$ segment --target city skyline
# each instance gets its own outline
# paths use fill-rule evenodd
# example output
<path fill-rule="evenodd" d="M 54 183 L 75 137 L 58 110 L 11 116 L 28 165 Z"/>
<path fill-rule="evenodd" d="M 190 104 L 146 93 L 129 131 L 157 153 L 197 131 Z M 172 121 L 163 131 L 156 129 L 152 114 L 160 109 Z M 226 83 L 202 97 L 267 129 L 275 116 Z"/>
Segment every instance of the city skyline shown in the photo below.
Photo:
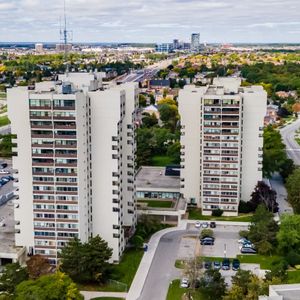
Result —
<path fill-rule="evenodd" d="M 188 40 L 191 32 L 201 32 L 201 42 L 238 43 L 280 42 L 285 43 L 294 43 L 298 41 L 297 37 L 300 32 L 300 25 L 297 12 L 300 8 L 300 3 L 294 0 L 282 1 L 275 0 L 253 1 L 246 0 L 240 3 L 236 0 L 221 1 L 171 0 L 160 1 L 130 0 L 120 4 L 117 0 L 112 1 L 80 0 L 66 0 L 68 22 L 68 26 L 73 32 L 73 42 L 141 42 L 145 43 L 166 42 L 176 38 L 182 40 Z M 0 30 L 1 42 L 28 42 L 37 41 L 58 42 L 60 38 L 59 34 L 60 24 L 59 20 L 63 15 L 63 1 L 55 0 L 50 3 L 40 0 L 29 0 L 21 1 L 17 0 L 7 1 L 0 0 L 1 29 Z M 288 8 L 288 14 L 283 14 Z M 9 18 L 13 22 L 6 22 Z"/>

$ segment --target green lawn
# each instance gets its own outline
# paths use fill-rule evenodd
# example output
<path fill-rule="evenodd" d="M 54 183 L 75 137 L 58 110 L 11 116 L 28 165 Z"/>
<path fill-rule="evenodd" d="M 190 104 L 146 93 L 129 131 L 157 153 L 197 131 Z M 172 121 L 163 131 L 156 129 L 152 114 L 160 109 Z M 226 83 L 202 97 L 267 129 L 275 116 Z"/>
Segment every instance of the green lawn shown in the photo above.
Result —
<path fill-rule="evenodd" d="M 147 203 L 148 205 L 148 207 L 161 208 L 172 208 L 173 204 L 173 202 L 171 201 L 165 201 L 149 200 L 138 200 L 138 203 Z"/>
<path fill-rule="evenodd" d="M 270 269 L 273 263 L 274 262 L 282 259 L 282 257 L 276 255 L 270 256 L 265 256 L 257 254 L 252 254 L 250 255 L 237 255 L 237 257 L 240 261 L 242 263 L 255 263 L 260 264 L 261 269 Z"/>
<path fill-rule="evenodd" d="M 165 166 L 174 164 L 171 158 L 167 156 L 154 156 L 151 161 L 151 165 L 156 166 L 160 166 L 164 167 Z"/>
<path fill-rule="evenodd" d="M 295 138 L 295 140 L 300 146 L 300 138 Z"/>
<path fill-rule="evenodd" d="M 300 283 L 300 270 L 297 270 L 293 271 L 288 271 L 288 282 L 289 284 Z"/>
<path fill-rule="evenodd" d="M 10 124 L 10 121 L 7 116 L 4 116 L 0 117 L 0 127 Z"/>
<path fill-rule="evenodd" d="M 244 222 L 250 222 L 253 214 L 240 214 L 239 216 L 233 217 L 227 217 L 223 216 L 219 217 L 207 216 L 202 215 L 201 209 L 196 208 L 192 208 L 188 210 L 189 214 L 189 219 L 192 220 L 201 220 L 220 221 L 225 221 Z"/>
<path fill-rule="evenodd" d="M 7 96 L 6 93 L 2 92 L 0 92 L 0 99 L 6 99 Z"/>
<path fill-rule="evenodd" d="M 180 280 L 178 279 L 179 280 L 175 280 L 171 283 L 170 283 L 168 292 L 166 300 L 181 300 L 183 295 L 184 294 L 189 292 L 190 291 L 193 300 L 205 300 L 206 298 L 205 296 L 201 295 L 199 291 L 194 292 L 188 289 L 184 288 L 180 288 Z"/>
<path fill-rule="evenodd" d="M 114 280 L 121 283 L 120 285 L 114 282 L 108 283 L 104 285 L 90 284 L 78 284 L 79 290 L 92 291 L 105 291 L 126 292 L 125 284 L 127 287 L 127 291 L 128 291 L 138 268 L 144 252 L 140 249 L 137 250 L 131 249 L 125 251 L 123 255 L 122 259 L 120 263 L 112 266 L 112 274 L 110 279 Z"/>

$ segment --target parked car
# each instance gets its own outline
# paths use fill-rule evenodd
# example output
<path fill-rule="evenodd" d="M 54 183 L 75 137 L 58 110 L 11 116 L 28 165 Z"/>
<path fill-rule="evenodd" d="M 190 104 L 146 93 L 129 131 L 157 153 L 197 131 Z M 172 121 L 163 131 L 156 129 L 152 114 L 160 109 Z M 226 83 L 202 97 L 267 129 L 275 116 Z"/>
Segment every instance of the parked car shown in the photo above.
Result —
<path fill-rule="evenodd" d="M 195 224 L 196 229 L 197 228 L 200 228 L 201 226 L 201 224 L 198 220 Z"/>
<path fill-rule="evenodd" d="M 6 170 L 2 170 L 4 169 L 0 170 L 0 174 L 9 174 L 11 173 Z"/>
<path fill-rule="evenodd" d="M 240 267 L 240 261 L 237 259 L 233 259 L 232 264 L 232 269 L 233 271 L 237 271 Z"/>
<path fill-rule="evenodd" d="M 2 180 L 0 179 L 0 183 L 2 187 L 3 186 L 8 183 L 6 182 L 8 181 Z"/>
<path fill-rule="evenodd" d="M 241 248 L 251 248 L 255 249 L 255 246 L 251 243 L 248 243 L 240 245 L 239 249 L 240 248 L 241 251 Z"/>
<path fill-rule="evenodd" d="M 210 228 L 216 228 L 216 223 L 214 222 L 210 222 Z"/>
<path fill-rule="evenodd" d="M 213 266 L 214 269 L 217 270 L 221 269 L 221 263 L 218 261 L 214 261 Z"/>
<path fill-rule="evenodd" d="M 239 244 L 250 243 L 251 243 L 248 239 L 244 238 L 240 238 L 238 241 Z"/>
<path fill-rule="evenodd" d="M 256 252 L 256 250 L 252 248 L 242 247 L 240 250 L 242 254 L 255 254 Z"/>
<path fill-rule="evenodd" d="M 212 265 L 212 262 L 210 261 L 205 261 L 204 264 L 204 268 L 207 269 L 211 269 Z"/>
<path fill-rule="evenodd" d="M 214 240 L 210 240 L 204 239 L 205 240 L 201 240 L 200 244 L 205 246 L 206 245 L 210 245 L 210 246 L 214 245 Z"/>
<path fill-rule="evenodd" d="M 209 223 L 208 222 L 204 222 L 203 224 L 202 222 L 202 228 L 208 228 L 209 227 Z"/>
<path fill-rule="evenodd" d="M 201 237 L 200 241 L 205 241 L 206 240 L 213 241 L 214 243 L 215 238 L 213 237 L 207 236 L 202 238 Z"/>
<path fill-rule="evenodd" d="M 224 258 L 222 262 L 222 269 L 225 270 L 230 270 L 230 260 L 228 258 Z"/>
<path fill-rule="evenodd" d="M 6 163 L 2 163 L 0 164 L 1 168 L 5 169 L 6 167 L 7 169 L 8 164 Z"/>
<path fill-rule="evenodd" d="M 183 288 L 188 288 L 189 286 L 189 280 L 186 278 L 182 278 L 181 280 L 180 287 Z"/>
<path fill-rule="evenodd" d="M 3 221 L 0 222 L 0 227 L 5 227 L 6 225 L 7 224 Z"/>
<path fill-rule="evenodd" d="M 10 180 L 10 179 L 6 177 L 2 177 L 0 180 L 5 182 L 9 182 Z"/>

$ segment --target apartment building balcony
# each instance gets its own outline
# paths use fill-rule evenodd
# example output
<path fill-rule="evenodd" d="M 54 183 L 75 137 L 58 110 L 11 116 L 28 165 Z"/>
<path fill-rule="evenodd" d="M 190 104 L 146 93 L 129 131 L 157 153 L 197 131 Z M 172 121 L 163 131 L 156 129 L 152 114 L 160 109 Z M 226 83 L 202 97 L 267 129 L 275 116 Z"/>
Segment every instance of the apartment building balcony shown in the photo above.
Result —
<path fill-rule="evenodd" d="M 35 190 L 34 189 L 33 194 L 40 195 L 53 195 L 54 193 L 54 191 L 53 190 L 49 191 L 51 190 L 42 190 L 44 191 L 40 190 Z"/>
<path fill-rule="evenodd" d="M 53 246 L 47 245 L 35 245 L 35 249 L 56 249 L 56 247 L 54 244 Z"/>
<path fill-rule="evenodd" d="M 31 120 L 51 120 L 52 118 L 52 116 L 32 116 L 31 114 L 30 119 Z"/>
<path fill-rule="evenodd" d="M 32 165 L 34 167 L 52 167 L 54 166 L 54 162 L 43 162 L 45 163 L 39 162 L 33 162 Z"/>
<path fill-rule="evenodd" d="M 58 158 L 77 158 L 77 154 L 67 154 L 55 153 L 55 157 Z"/>
<path fill-rule="evenodd" d="M 55 185 L 58 186 L 69 186 L 67 187 L 72 186 L 77 187 L 78 185 L 78 183 L 76 182 L 55 182 Z"/>
<path fill-rule="evenodd" d="M 56 172 L 55 175 L 55 176 L 62 177 L 75 177 L 79 175 L 76 173 L 60 173 Z"/>
<path fill-rule="evenodd" d="M 77 147 L 77 143 L 73 144 L 70 145 L 70 144 L 65 145 L 61 144 L 55 144 L 55 148 L 58 149 L 76 149 Z"/>
<path fill-rule="evenodd" d="M 57 110 L 66 111 L 76 110 L 76 106 L 55 106 L 54 105 L 53 110 Z"/>
<path fill-rule="evenodd" d="M 74 116 L 53 116 L 53 120 L 57 120 L 70 121 L 75 121 L 76 119 L 76 117 Z"/>
<path fill-rule="evenodd" d="M 73 130 L 77 128 L 76 125 L 55 125 L 54 128 L 57 129 L 64 129 L 69 130 L 67 129 L 72 130 Z"/>
<path fill-rule="evenodd" d="M 238 111 L 222 111 L 222 115 L 238 115 L 241 113 Z"/>
<path fill-rule="evenodd" d="M 34 226 L 34 230 L 50 231 L 55 231 L 55 228 L 53 227 L 42 227 Z"/>
<path fill-rule="evenodd" d="M 49 143 L 45 143 L 47 144 L 32 144 L 32 148 L 49 148 L 49 149 L 53 148 L 53 144 Z M 52 136 L 51 137 L 52 139 Z"/>
<path fill-rule="evenodd" d="M 74 191 L 56 191 L 56 195 L 76 195 L 79 193 L 76 191 L 72 192 Z"/>
<path fill-rule="evenodd" d="M 49 134 L 31 134 L 31 137 L 34 138 L 46 138 L 50 139 L 53 138 L 53 133 Z"/>
<path fill-rule="evenodd" d="M 69 232 L 78 233 L 78 229 L 67 228 L 63 228 L 57 227 L 57 231 L 64 232 Z"/>
<path fill-rule="evenodd" d="M 53 128 L 53 126 L 51 125 L 33 125 L 32 124 L 31 129 L 48 129 L 52 130 Z"/>
<path fill-rule="evenodd" d="M 56 163 L 55 166 L 58 167 L 77 167 L 77 163 Z"/>
<path fill-rule="evenodd" d="M 58 204 L 67 205 L 65 204 L 72 205 L 75 204 L 73 205 L 78 205 L 78 201 L 63 200 L 58 200 L 54 203 Z"/>
<path fill-rule="evenodd" d="M 52 172 L 43 172 L 33 171 L 32 174 L 35 175 L 42 175 L 53 176 L 54 174 L 53 170 Z"/>
<path fill-rule="evenodd" d="M 51 105 L 45 105 L 43 106 L 29 106 L 29 109 L 32 110 L 50 110 L 52 109 Z"/>
<path fill-rule="evenodd" d="M 78 220 L 74 219 L 69 219 L 61 218 L 57 218 L 56 217 L 55 222 L 70 223 L 78 223 Z"/>
<path fill-rule="evenodd" d="M 77 139 L 77 136 L 75 135 L 66 135 L 56 134 L 53 136 L 57 139 Z"/>
<path fill-rule="evenodd" d="M 54 185 L 54 182 L 52 181 L 33 181 L 33 185 Z"/>
<path fill-rule="evenodd" d="M 54 154 L 55 153 L 37 153 L 39 154 L 35 153 L 32 153 L 32 157 L 35 158 L 53 158 Z"/>

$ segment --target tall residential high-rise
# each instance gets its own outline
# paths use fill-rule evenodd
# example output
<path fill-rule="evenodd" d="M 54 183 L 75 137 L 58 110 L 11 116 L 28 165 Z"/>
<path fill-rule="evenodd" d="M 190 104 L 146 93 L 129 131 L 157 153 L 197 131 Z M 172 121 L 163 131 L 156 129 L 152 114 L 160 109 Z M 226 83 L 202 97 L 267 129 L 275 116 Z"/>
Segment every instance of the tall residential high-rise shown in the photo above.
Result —
<path fill-rule="evenodd" d="M 201 207 L 204 215 L 210 215 L 214 209 L 221 208 L 225 215 L 238 215 L 239 200 L 248 201 L 258 181 L 262 179 L 262 163 L 263 131 L 264 117 L 266 113 L 267 95 L 261 86 L 241 87 L 241 78 L 215 78 L 212 85 L 203 87 L 187 86 L 179 93 L 179 110 L 181 117 L 181 161 L 182 166 L 181 175 L 182 184 L 181 192 L 188 202 L 196 204 Z"/>
<path fill-rule="evenodd" d="M 192 33 L 191 38 L 191 50 L 194 51 L 199 51 L 200 49 L 200 33 Z"/>
<path fill-rule="evenodd" d="M 46 82 L 38 83 L 33 91 L 23 87 L 8 89 L 8 111 L 13 133 L 17 135 L 15 151 L 18 155 L 13 158 L 13 167 L 18 170 L 18 194 L 15 207 L 16 233 L 16 245 L 26 246 L 29 254 L 39 254 L 47 256 L 52 263 L 56 263 L 58 251 L 72 238 L 79 237 L 84 243 L 90 237 L 99 234 L 113 250 L 112 261 L 117 262 L 122 254 L 127 240 L 134 229 L 136 221 L 134 175 L 135 141 L 134 137 L 135 113 L 138 101 L 137 85 L 133 83 L 103 89 L 100 74 L 70 73 L 59 77 L 59 82 Z"/>
<path fill-rule="evenodd" d="M 44 45 L 41 43 L 36 43 L 35 46 L 35 52 L 38 53 L 42 53 L 44 50 Z"/>

